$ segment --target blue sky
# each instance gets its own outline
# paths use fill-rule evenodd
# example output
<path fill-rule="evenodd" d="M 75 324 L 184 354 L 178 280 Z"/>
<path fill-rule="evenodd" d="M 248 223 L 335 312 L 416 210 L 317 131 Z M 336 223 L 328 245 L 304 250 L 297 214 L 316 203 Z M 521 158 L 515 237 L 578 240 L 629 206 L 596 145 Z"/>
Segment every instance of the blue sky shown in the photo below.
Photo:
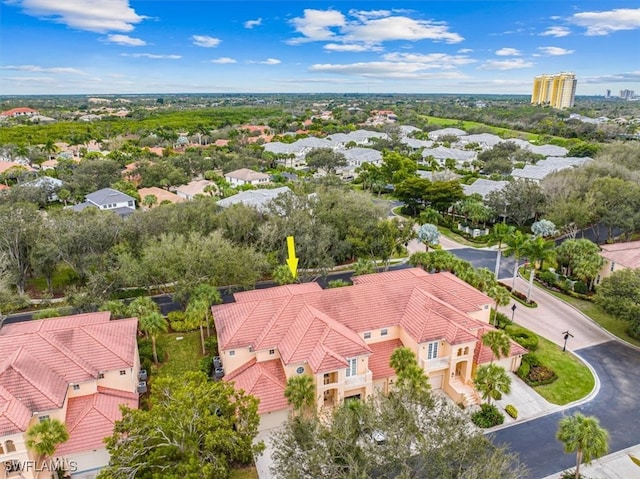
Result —
<path fill-rule="evenodd" d="M 621 88 L 640 91 L 640 11 L 638 0 L 614 1 L 445 0 L 404 2 L 371 0 L 364 2 L 338 0 L 331 2 L 302 1 L 122 0 L 0 0 L 0 94 L 218 93 L 262 92 L 411 93 L 480 93 L 529 94 L 534 75 L 572 70 L 578 77 L 577 95 L 604 94 L 607 88 L 616 96 Z"/>

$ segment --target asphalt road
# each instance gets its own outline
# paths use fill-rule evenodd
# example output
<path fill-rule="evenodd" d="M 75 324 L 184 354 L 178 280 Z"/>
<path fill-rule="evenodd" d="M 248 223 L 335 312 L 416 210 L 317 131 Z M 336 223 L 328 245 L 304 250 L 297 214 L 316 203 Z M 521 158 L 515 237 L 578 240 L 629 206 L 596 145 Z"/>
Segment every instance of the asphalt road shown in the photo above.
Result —
<path fill-rule="evenodd" d="M 519 454 L 521 461 L 528 465 L 530 479 L 542 478 L 575 465 L 575 454 L 564 454 L 563 445 L 555 437 L 559 419 L 564 415 L 570 415 L 577 411 L 598 417 L 602 426 L 610 432 L 610 452 L 615 452 L 640 443 L 640 416 L 639 411 L 640 389 L 640 351 L 616 341 L 611 341 L 575 351 L 593 367 L 601 382 L 599 391 L 594 399 L 582 405 L 513 426 L 495 432 L 490 435 L 495 443 L 508 445 L 511 450 Z"/>

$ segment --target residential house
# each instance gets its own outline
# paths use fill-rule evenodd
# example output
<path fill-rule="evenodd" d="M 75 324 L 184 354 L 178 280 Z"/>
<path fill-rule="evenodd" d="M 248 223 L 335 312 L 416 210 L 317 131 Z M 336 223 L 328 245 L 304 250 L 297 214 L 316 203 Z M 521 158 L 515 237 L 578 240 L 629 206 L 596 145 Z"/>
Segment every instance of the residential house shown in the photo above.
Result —
<path fill-rule="evenodd" d="M 47 176 L 42 176 L 33 180 L 25 182 L 20 184 L 21 187 L 35 188 L 47 191 L 47 198 L 49 202 L 58 201 L 57 191 L 63 187 L 63 183 L 60 179 L 54 178 Z"/>
<path fill-rule="evenodd" d="M 14 108 L 0 113 L 0 116 L 9 118 L 22 117 L 24 116 L 29 117 L 34 115 L 38 115 L 39 113 L 38 111 L 30 108 L 24 107 L 17 107 L 19 108 Z"/>
<path fill-rule="evenodd" d="M 592 158 L 586 157 L 549 157 L 544 160 L 540 160 L 535 165 L 527 164 L 522 168 L 514 169 L 510 175 L 516 179 L 527 179 L 538 183 L 547 176 L 558 171 L 580 166 L 592 161 Z"/>
<path fill-rule="evenodd" d="M 198 180 L 194 180 L 184 185 L 179 186 L 175 188 L 175 194 L 179 197 L 189 201 L 193 200 L 197 195 L 208 195 L 209 186 L 210 187 L 217 191 L 217 186 L 211 181 L 203 179 Z"/>
<path fill-rule="evenodd" d="M 5 324 L 0 331 L 0 469 L 7 474 L 1 477 L 32 479 L 37 476 L 34 470 L 19 471 L 17 466 L 36 459 L 34 452 L 26 448 L 26 431 L 37 422 L 55 418 L 65 424 L 70 436 L 68 440 L 57 447 L 54 457 L 77 463 L 73 477 L 94 478 L 99 470 L 108 463 L 109 457 L 103 439 L 112 434 L 115 421 L 121 419 L 120 404 L 137 409 L 140 367 L 137 344 L 137 318 L 110 321 L 110 312 L 97 312 L 42 320 Z"/>
<path fill-rule="evenodd" d="M 509 183 L 506 181 L 499 181 L 480 178 L 470 185 L 462 185 L 463 191 L 466 196 L 470 196 L 473 194 L 479 194 L 483 200 L 486 200 L 489 194 L 494 191 L 500 191 Z"/>
<path fill-rule="evenodd" d="M 333 406 L 347 399 L 365 399 L 377 391 L 385 393 L 393 387 L 395 375 L 389 364 L 391 353 L 403 345 L 413 350 L 433 389 L 442 390 L 456 402 L 477 403 L 477 395 L 472 386 L 473 373 L 477 366 L 492 361 L 481 341 L 482 333 L 494 328 L 488 324 L 493 300 L 450 273 L 429 274 L 420 268 L 353 277 L 353 286 L 323 290 L 317 283 L 306 283 L 235 293 L 235 302 L 212 306 L 225 381 L 234 381 L 236 387 L 260 399 L 261 430 L 277 426 L 286 419 L 290 410 L 284 395 L 287 379 L 302 374 L 310 375 L 314 380 L 316 406 L 320 409 Z M 513 372 L 519 367 L 524 348 L 512 342 L 510 356 L 497 362 Z"/>
<path fill-rule="evenodd" d="M 217 202 L 217 205 L 224 208 L 230 207 L 237 204 L 243 204 L 246 206 L 252 207 L 261 212 L 265 211 L 270 202 L 282 194 L 291 193 L 291 190 L 285 186 L 283 187 L 268 189 L 260 189 L 244 191 L 232 196 L 222 199 Z"/>
<path fill-rule="evenodd" d="M 234 187 L 246 185 L 263 185 L 270 182 L 270 175 L 262 173 L 246 168 L 242 168 L 225 174 L 224 178 Z"/>
<path fill-rule="evenodd" d="M 428 139 L 435 141 L 439 141 L 442 137 L 447 136 L 455 136 L 459 139 L 467 134 L 467 132 L 463 130 L 456 128 L 444 128 L 442 129 L 434 130 L 428 133 Z"/>
<path fill-rule="evenodd" d="M 455 161 L 458 166 L 462 166 L 466 162 L 470 163 L 477 158 L 477 152 L 468 150 L 463 150 L 454 148 L 450 148 L 442 146 L 439 146 L 435 148 L 425 148 L 422 152 L 422 156 L 425 160 L 428 157 L 433 157 L 441 166 L 445 165 L 447 159 L 451 159 Z"/>
<path fill-rule="evenodd" d="M 141 201 L 144 202 L 144 198 L 149 195 L 155 196 L 157 200 L 156 204 L 151 207 L 158 206 L 163 203 L 168 202 L 173 203 L 177 203 L 185 201 L 185 198 L 164 189 L 156 187 L 152 187 L 148 188 L 140 188 L 138 191 Z"/>
<path fill-rule="evenodd" d="M 81 211 L 88 207 L 95 207 L 104 210 L 112 211 L 117 214 L 123 217 L 131 215 L 136 209 L 135 199 L 128 195 L 112 188 L 104 188 L 95 192 L 86 195 L 85 202 L 70 207 L 75 211 Z"/>
<path fill-rule="evenodd" d="M 604 258 L 604 263 L 594 283 L 599 284 L 605 278 L 611 275 L 613 272 L 625 269 L 636 269 L 640 268 L 640 241 L 631 241 L 622 243 L 604 244 L 600 245 L 601 250 L 600 255 Z"/>

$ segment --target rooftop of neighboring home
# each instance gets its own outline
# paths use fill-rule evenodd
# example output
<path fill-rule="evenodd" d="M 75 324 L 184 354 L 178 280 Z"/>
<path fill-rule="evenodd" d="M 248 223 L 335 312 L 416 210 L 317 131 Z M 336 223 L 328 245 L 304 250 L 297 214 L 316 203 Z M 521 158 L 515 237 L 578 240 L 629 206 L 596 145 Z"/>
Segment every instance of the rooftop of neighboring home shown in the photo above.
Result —
<path fill-rule="evenodd" d="M 428 133 L 428 138 L 431 140 L 439 140 L 441 137 L 453 135 L 454 136 L 459 137 L 467 135 L 466 131 L 456 128 L 444 128 L 442 129 L 434 130 Z"/>
<path fill-rule="evenodd" d="M 640 268 L 640 241 L 631 241 L 622 243 L 604 244 L 600 245 L 601 249 L 601 256 L 613 263 L 623 266 L 630 269 L 635 269 Z"/>
<path fill-rule="evenodd" d="M 225 178 L 231 178 L 248 182 L 269 179 L 269 175 L 246 168 L 242 168 L 224 174 Z"/>
<path fill-rule="evenodd" d="M 354 162 L 361 163 L 363 162 L 378 163 L 382 161 L 382 154 L 380 151 L 370 148 L 355 147 L 357 148 L 353 148 L 341 151 L 342 155 L 343 154 L 349 163 Z"/>
<path fill-rule="evenodd" d="M 145 197 L 149 195 L 154 195 L 157 199 L 157 205 L 158 205 L 165 201 L 168 201 L 172 203 L 176 203 L 185 201 L 185 199 L 171 192 L 161 188 L 155 187 L 151 187 L 147 188 L 140 188 L 138 192 L 142 201 Z"/>
<path fill-rule="evenodd" d="M 560 146 L 552 145 L 535 145 L 525 140 L 519 139 L 508 139 L 507 141 L 514 143 L 522 148 L 530 151 L 536 154 L 539 154 L 551 157 L 564 157 L 569 151 L 565 148 Z"/>
<path fill-rule="evenodd" d="M 9 117 L 27 115 L 34 115 L 39 113 L 38 111 L 30 108 L 24 107 L 17 107 L 19 108 L 14 108 L 0 113 L 0 116 Z"/>
<path fill-rule="evenodd" d="M 259 211 L 263 211 L 268 203 L 280 195 L 291 192 L 291 191 L 287 186 L 271 189 L 260 189 L 244 191 L 232 196 L 222 199 L 217 202 L 218 206 L 226 208 L 236 204 L 244 204 L 245 206 L 254 207 Z"/>
<path fill-rule="evenodd" d="M 86 200 L 96 205 L 101 206 L 111 204 L 123 203 L 127 203 L 130 201 L 135 201 L 135 199 L 128 195 L 117 190 L 110 188 L 105 188 L 86 195 Z"/>
<path fill-rule="evenodd" d="M 492 191 L 499 191 L 503 189 L 508 183 L 508 181 L 497 181 L 486 179 L 478 178 L 473 184 L 469 185 L 462 185 L 463 191 L 465 195 L 469 196 L 473 194 L 480 194 L 484 200 Z"/>
<path fill-rule="evenodd" d="M 430 148 L 433 146 L 434 142 L 430 140 L 421 140 L 407 137 L 403 137 L 400 142 L 414 149 L 425 148 Z"/>
<path fill-rule="evenodd" d="M 133 367 L 136 362 L 137 346 L 137 318 L 110 321 L 110 312 L 99 312 L 18 323 L 5 324 L 0 331 L 0 436 L 24 431 L 32 417 L 33 413 L 58 409 L 62 407 L 67 396 L 67 388 L 72 383 L 80 383 L 90 380 L 97 380 L 101 372 Z"/>
<path fill-rule="evenodd" d="M 33 187 L 38 188 L 47 188 L 52 189 L 59 188 L 63 186 L 63 181 L 59 179 L 46 176 L 42 176 L 30 181 L 21 184 L 21 186 Z"/>
<path fill-rule="evenodd" d="M 0 161 L 0 174 L 4 173 L 8 170 L 12 168 L 22 168 L 26 171 L 35 171 L 32 167 L 19 163 L 11 161 Z"/>
<path fill-rule="evenodd" d="M 481 134 L 476 134 L 466 135 L 459 138 L 459 143 L 462 145 L 473 143 L 477 143 L 482 146 L 488 147 L 492 147 L 499 143 L 506 141 L 496 135 L 487 133 L 483 133 Z"/>
<path fill-rule="evenodd" d="M 592 158 L 586 157 L 582 158 L 574 157 L 549 157 L 544 160 L 540 160 L 534 165 L 527 164 L 524 168 L 518 169 L 514 169 L 511 174 L 515 178 L 529 179 L 538 181 L 555 172 L 579 166 L 592 161 Z"/>
<path fill-rule="evenodd" d="M 452 159 L 462 161 L 466 161 L 474 159 L 478 155 L 475 151 L 455 149 L 442 146 L 439 146 L 435 148 L 427 148 L 422 151 L 422 156 L 426 158 L 428 156 L 432 156 L 436 159 Z"/>
<path fill-rule="evenodd" d="M 206 194 L 205 189 L 211 185 L 216 185 L 213 182 L 205 179 L 200 179 L 198 180 L 194 180 L 184 185 L 181 185 L 175 188 L 176 192 L 190 198 L 196 195 L 201 194 Z"/>

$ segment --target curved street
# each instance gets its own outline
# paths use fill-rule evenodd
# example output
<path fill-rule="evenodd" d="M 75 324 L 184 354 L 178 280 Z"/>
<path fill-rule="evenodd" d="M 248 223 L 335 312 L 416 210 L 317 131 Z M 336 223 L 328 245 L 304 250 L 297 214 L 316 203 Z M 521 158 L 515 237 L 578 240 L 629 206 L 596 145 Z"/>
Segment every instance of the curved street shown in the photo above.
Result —
<path fill-rule="evenodd" d="M 616 339 L 575 308 L 539 288 L 534 286 L 531 298 L 538 304 L 538 308 L 530 308 L 512 300 L 508 306 L 498 308 L 517 323 L 562 346 L 564 342 L 564 332 L 569 331 L 572 335 L 567 344 L 567 349 L 575 353 L 590 365 L 597 376 L 597 391 L 590 398 L 557 412 L 506 427 L 490 434 L 496 443 L 505 445 L 518 454 L 529 470 L 529 478 L 539 479 L 575 466 L 575 454 L 565 454 L 561 443 L 555 439 L 559 418 L 577 411 L 598 417 L 602 426 L 608 430 L 610 435 L 610 454 L 640 444 L 640 414 L 638 414 L 640 393 L 640 350 Z M 469 248 L 441 235 L 441 247 L 470 262 L 476 267 L 484 267 L 493 271 L 497 254 L 495 248 Z M 512 285 L 514 259 L 502 257 L 499 277 L 502 282 Z M 515 285 L 517 290 L 527 294 L 528 282 L 518 277 Z M 425 251 L 425 246 L 414 240 L 409 245 L 410 252 Z M 631 476 L 625 471 L 624 479 L 640 478 L 640 467 L 636 475 Z"/>

